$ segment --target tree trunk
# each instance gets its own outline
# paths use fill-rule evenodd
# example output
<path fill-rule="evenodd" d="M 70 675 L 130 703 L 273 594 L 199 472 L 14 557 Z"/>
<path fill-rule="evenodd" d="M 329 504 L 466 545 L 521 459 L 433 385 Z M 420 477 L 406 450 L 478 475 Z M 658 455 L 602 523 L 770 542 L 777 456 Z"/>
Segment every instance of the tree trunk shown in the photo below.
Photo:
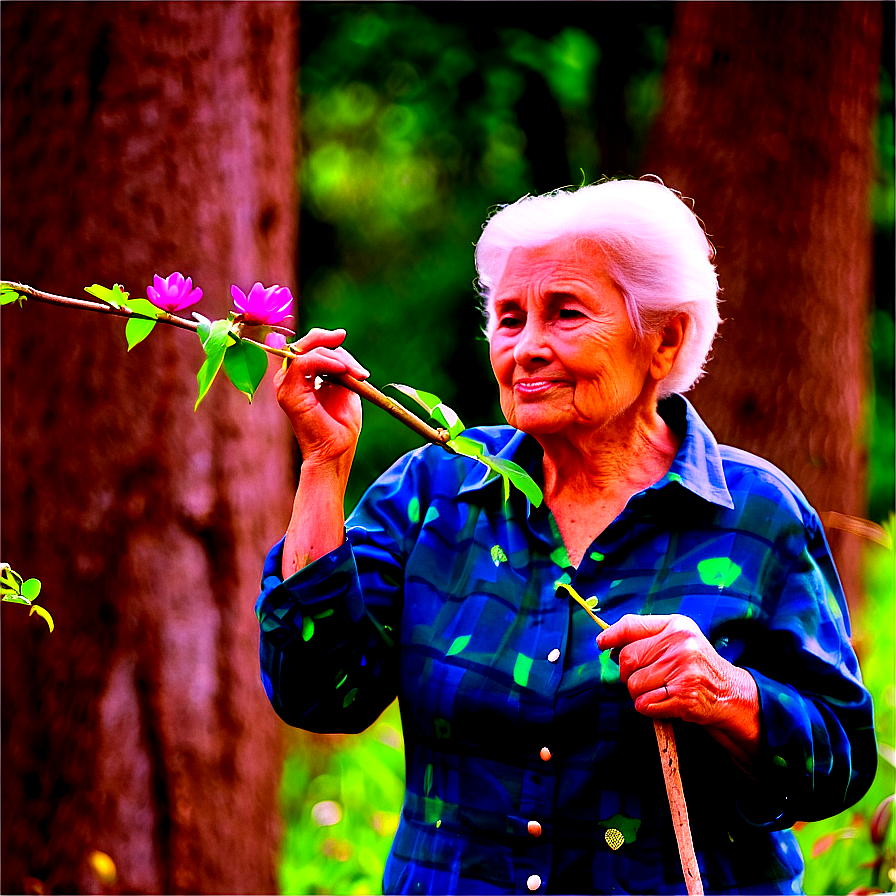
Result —
<path fill-rule="evenodd" d="M 44 581 L 40 602 L 56 617 L 55 633 L 15 604 L 2 604 L 3 892 L 274 893 L 282 730 L 266 702 L 259 680 L 253 607 L 263 553 L 286 525 L 292 487 L 290 437 L 268 386 L 251 405 L 226 382 L 218 382 L 195 414 L 196 373 L 204 356 L 195 336 L 159 325 L 147 341 L 127 354 L 122 320 L 30 302 L 3 309 L 3 558 L 21 573 Z M 295 137 L 296 5 L 272 3 L 25 3 L 3 4 L 2 113 L 2 276 L 75 297 L 89 284 L 121 282 L 133 295 L 143 294 L 153 275 L 180 271 L 206 292 L 198 311 L 219 318 L 230 308 L 229 284 L 293 283 L 296 244 Z M 93 851 L 109 854 L 118 873 L 112 882 Z"/>
<path fill-rule="evenodd" d="M 643 170 L 660 174 L 666 184 L 696 199 L 696 212 L 705 222 L 717 246 L 724 321 L 705 378 L 694 391 L 694 402 L 720 440 L 766 457 L 794 479 L 817 509 L 859 516 L 865 514 L 864 387 L 867 373 L 866 324 L 870 304 L 872 235 L 868 201 L 874 162 L 872 135 L 881 57 L 882 14 L 878 2 L 728 3 L 678 3 L 664 79 L 664 106 L 655 125 Z M 860 599 L 857 537 L 830 527 L 828 531 L 849 599 Z"/>

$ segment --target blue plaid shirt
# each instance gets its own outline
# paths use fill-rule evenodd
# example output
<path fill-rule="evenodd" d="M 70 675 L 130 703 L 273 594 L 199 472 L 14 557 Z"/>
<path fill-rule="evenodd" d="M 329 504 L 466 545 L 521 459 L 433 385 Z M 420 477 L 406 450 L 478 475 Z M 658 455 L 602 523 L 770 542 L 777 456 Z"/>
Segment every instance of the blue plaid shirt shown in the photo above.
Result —
<path fill-rule="evenodd" d="M 406 796 L 383 882 L 388 893 L 685 893 L 652 721 L 636 712 L 613 659 L 596 647 L 594 622 L 556 586 L 570 580 L 581 595 L 597 597 L 601 617 L 612 623 L 627 613 L 682 613 L 694 619 L 720 654 L 755 677 L 761 698 L 761 746 L 749 775 L 698 725 L 676 722 L 681 771 L 699 864 L 707 893 L 800 893 L 803 864 L 790 824 L 835 814 L 862 797 L 877 767 L 871 698 L 863 687 L 850 641 L 845 602 L 819 519 L 793 484 L 773 466 L 741 451 L 719 445 L 685 398 L 674 396 L 659 405 L 665 420 L 685 439 L 666 477 L 632 497 L 619 517 L 594 541 L 578 568 L 572 566 L 548 508 L 535 508 L 517 491 L 505 505 L 500 484 L 475 462 L 428 445 L 405 456 L 373 484 L 348 520 L 344 545 L 283 581 L 280 572 L 282 541 L 267 557 L 257 609 L 263 684 L 274 709 L 289 724 L 317 732 L 357 732 L 368 726 L 398 695 L 406 748 Z M 541 451 L 534 439 L 506 426 L 473 431 L 491 454 L 513 459 L 541 480 Z"/>

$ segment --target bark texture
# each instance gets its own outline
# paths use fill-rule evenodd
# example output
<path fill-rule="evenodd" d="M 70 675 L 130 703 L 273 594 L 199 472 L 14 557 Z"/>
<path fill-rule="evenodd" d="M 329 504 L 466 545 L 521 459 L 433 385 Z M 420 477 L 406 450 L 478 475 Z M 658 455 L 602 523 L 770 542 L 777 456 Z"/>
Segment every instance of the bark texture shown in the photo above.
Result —
<path fill-rule="evenodd" d="M 128 354 L 121 319 L 28 303 L 3 310 L 3 558 L 22 574 L 43 580 L 42 600 L 57 621 L 54 633 L 18 606 L 2 605 L 3 893 L 268 893 L 276 891 L 277 793 L 281 769 L 281 726 L 269 708 L 259 681 L 254 603 L 262 555 L 286 524 L 292 487 L 291 440 L 268 385 L 251 405 L 226 382 L 218 382 L 195 414 L 196 373 L 204 355 L 195 336 L 163 326 Z M 52 292 L 83 297 L 86 284 L 122 282 L 132 295 L 143 294 L 153 275 L 180 270 L 206 292 L 198 311 L 215 318 L 230 308 L 229 284 L 295 283 L 296 5 L 274 3 L 23 3 L 2 4 L 2 275 Z M 113 882 L 93 857 L 96 849 L 111 856 L 118 874 Z"/>
<path fill-rule="evenodd" d="M 880 4 L 867 2 L 751 3 L 678 3 L 664 79 L 664 105 L 653 131 L 643 170 L 658 173 L 667 185 L 692 198 L 717 247 L 724 319 L 707 374 L 693 393 L 693 401 L 720 440 L 766 457 L 794 479 L 817 510 L 864 516 L 865 508 L 864 396 L 868 362 L 866 324 L 871 298 L 872 234 L 868 200 L 874 165 L 873 131 L 881 57 L 882 12 Z M 857 537 L 831 527 L 828 531 L 849 599 L 860 598 Z"/>

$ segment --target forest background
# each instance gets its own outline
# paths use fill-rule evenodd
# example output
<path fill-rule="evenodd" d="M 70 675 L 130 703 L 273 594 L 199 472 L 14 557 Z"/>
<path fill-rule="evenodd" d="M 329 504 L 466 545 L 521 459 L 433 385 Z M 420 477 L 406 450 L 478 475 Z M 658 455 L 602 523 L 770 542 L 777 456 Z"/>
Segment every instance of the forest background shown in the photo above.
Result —
<path fill-rule="evenodd" d="M 104 277 L 139 293 L 154 274 L 179 269 L 224 296 L 229 282 L 277 281 L 298 287 L 297 327 L 340 326 L 375 383 L 406 382 L 437 393 L 470 425 L 500 420 L 473 283 L 472 246 L 490 208 L 524 194 L 651 170 L 692 197 L 717 245 L 728 323 L 694 402 L 724 440 L 772 458 L 797 480 L 818 507 L 892 526 L 894 479 L 893 366 L 893 4 L 569 3 L 306 3 L 301 4 L 3 4 L 3 276 L 69 295 Z M 175 332 L 127 354 L 113 322 L 28 306 L 3 310 L 3 559 L 44 581 L 44 601 L 58 621 L 52 636 L 9 605 L 3 614 L 3 892 L 376 892 L 404 790 L 400 723 L 394 706 L 365 735 L 324 737 L 283 730 L 259 693 L 251 606 L 263 553 L 284 526 L 298 459 L 268 394 L 247 408 L 217 386 L 205 409 L 192 416 L 191 379 L 202 353 Z M 799 831 L 808 860 L 807 893 L 836 893 L 887 880 L 892 832 L 876 840 L 871 813 L 893 787 L 893 552 L 832 525 L 854 616 L 855 638 L 877 704 L 883 759 L 876 787 L 856 810 Z M 347 504 L 417 438 L 378 410 L 368 409 Z"/>

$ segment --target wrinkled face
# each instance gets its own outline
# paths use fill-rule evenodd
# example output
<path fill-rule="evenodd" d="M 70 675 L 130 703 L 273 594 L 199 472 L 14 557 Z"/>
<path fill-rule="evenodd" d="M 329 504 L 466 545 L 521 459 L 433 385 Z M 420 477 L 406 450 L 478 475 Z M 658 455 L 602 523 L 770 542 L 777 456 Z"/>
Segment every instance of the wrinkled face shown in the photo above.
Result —
<path fill-rule="evenodd" d="M 510 424 L 533 435 L 598 429 L 627 412 L 648 406 L 654 399 L 655 380 L 649 376 L 655 345 L 650 337 L 640 340 L 629 322 L 622 294 L 606 273 L 605 256 L 598 246 L 565 238 L 537 248 L 519 248 L 512 251 L 505 271 L 492 296 L 490 331 L 490 358 L 499 386 L 502 411 Z"/>

